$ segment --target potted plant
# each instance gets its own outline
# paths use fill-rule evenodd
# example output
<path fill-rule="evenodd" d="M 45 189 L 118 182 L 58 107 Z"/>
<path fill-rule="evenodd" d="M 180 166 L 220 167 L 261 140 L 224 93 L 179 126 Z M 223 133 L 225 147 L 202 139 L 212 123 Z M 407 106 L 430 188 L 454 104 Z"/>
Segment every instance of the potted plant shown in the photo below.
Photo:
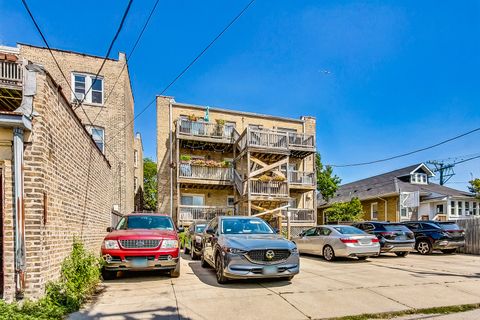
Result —
<path fill-rule="evenodd" d="M 191 115 L 188 115 L 188 120 L 191 121 L 197 121 L 198 119 L 198 117 L 193 114 L 189 114 Z"/>
<path fill-rule="evenodd" d="M 225 120 L 223 119 L 217 119 L 215 120 L 217 125 L 216 126 L 216 135 L 219 136 L 223 136 L 224 130 Z"/>
<path fill-rule="evenodd" d="M 271 181 L 271 177 L 265 174 L 262 175 L 257 179 L 261 182 L 269 182 Z"/>
<path fill-rule="evenodd" d="M 283 182 L 287 179 L 283 176 L 277 175 L 273 177 L 272 180 L 275 181 L 279 182 Z"/>

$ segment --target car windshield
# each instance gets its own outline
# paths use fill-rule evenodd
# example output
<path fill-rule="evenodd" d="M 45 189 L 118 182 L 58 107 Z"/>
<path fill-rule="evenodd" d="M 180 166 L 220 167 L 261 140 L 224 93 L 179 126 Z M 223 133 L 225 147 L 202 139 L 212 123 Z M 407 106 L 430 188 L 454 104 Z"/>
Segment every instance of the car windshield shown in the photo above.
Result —
<path fill-rule="evenodd" d="M 390 231 L 399 231 L 410 232 L 410 228 L 409 230 L 406 226 L 399 224 L 386 224 L 382 226 L 384 226 L 385 230 Z"/>
<path fill-rule="evenodd" d="M 170 230 L 174 230 L 172 222 L 170 218 L 165 216 L 158 216 L 148 215 L 142 216 L 130 216 L 126 218 L 126 221 L 121 221 L 117 227 L 117 229 L 149 229 Z"/>
<path fill-rule="evenodd" d="M 270 234 L 274 233 L 272 229 L 266 222 L 261 219 L 226 219 L 222 221 L 222 226 L 221 230 L 223 234 Z"/>
<path fill-rule="evenodd" d="M 365 233 L 361 230 L 357 228 L 350 226 L 336 226 L 332 228 L 334 229 L 340 233 L 343 234 L 363 234 Z"/>
<path fill-rule="evenodd" d="M 459 226 L 455 223 L 439 223 L 440 227 L 444 230 L 460 230 Z"/>
<path fill-rule="evenodd" d="M 195 231 L 196 233 L 200 233 L 203 232 L 206 226 L 207 225 L 196 225 L 195 227 Z"/>

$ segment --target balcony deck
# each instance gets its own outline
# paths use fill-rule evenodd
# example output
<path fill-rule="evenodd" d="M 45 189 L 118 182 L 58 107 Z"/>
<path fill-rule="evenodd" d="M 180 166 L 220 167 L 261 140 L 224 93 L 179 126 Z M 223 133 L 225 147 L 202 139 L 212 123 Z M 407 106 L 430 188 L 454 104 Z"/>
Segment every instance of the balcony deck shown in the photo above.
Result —
<path fill-rule="evenodd" d="M 5 111 L 13 111 L 19 107 L 21 103 L 22 99 L 23 71 L 23 67 L 22 64 L 16 62 L 6 61 L 0 61 L 0 110 Z"/>
<path fill-rule="evenodd" d="M 201 148 L 205 150 L 228 152 L 232 152 L 234 140 L 238 135 L 233 127 L 221 125 L 216 123 L 197 121 L 193 121 L 182 119 L 178 119 L 176 126 L 176 136 L 179 141 L 180 146 L 184 148 Z"/>
<path fill-rule="evenodd" d="M 233 184 L 233 168 L 227 167 L 212 167 L 196 165 L 188 163 L 180 163 L 178 170 L 178 181 L 183 188 L 188 187 L 195 188 L 195 186 L 210 189 L 222 189 L 226 187 L 231 187 Z"/>
<path fill-rule="evenodd" d="M 297 171 L 295 170 L 293 171 L 289 171 L 288 175 L 288 179 L 290 186 L 291 189 L 300 189 L 315 190 L 316 186 L 316 177 L 314 172 Z"/>
<path fill-rule="evenodd" d="M 312 226 L 316 225 L 316 209 L 300 208 L 289 208 L 282 211 L 283 218 L 282 225 L 287 226 L 287 215 L 290 211 L 290 221 L 291 225 L 298 226 Z"/>
<path fill-rule="evenodd" d="M 232 207 L 210 206 L 200 206 L 180 205 L 178 209 L 178 220 L 180 225 L 189 224 L 197 220 L 210 220 L 214 218 L 219 215 L 233 215 L 234 210 Z"/>
<path fill-rule="evenodd" d="M 299 133 L 288 132 L 288 146 L 291 152 L 290 156 L 295 157 L 302 158 L 316 152 L 315 137 L 314 135 Z"/>

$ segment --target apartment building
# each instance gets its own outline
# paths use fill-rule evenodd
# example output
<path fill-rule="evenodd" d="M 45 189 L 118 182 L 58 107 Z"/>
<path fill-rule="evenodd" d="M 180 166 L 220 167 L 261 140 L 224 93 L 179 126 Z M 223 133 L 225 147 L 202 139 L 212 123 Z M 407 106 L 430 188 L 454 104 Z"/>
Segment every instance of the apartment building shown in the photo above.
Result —
<path fill-rule="evenodd" d="M 107 59 L 100 74 L 96 77 L 104 58 L 87 54 L 63 50 L 53 49 L 53 53 L 60 66 L 61 73 L 47 48 L 23 44 L 19 44 L 16 48 L 21 59 L 40 65 L 49 72 L 57 84 L 61 86 L 63 92 L 73 106 L 74 111 L 112 165 L 112 187 L 113 197 L 112 210 L 121 215 L 135 211 L 135 195 L 138 188 L 143 188 L 143 178 L 139 180 L 139 174 L 135 167 L 135 156 L 142 156 L 142 152 L 135 153 L 135 146 L 142 143 L 135 140 L 141 139 L 140 135 L 134 137 L 134 101 L 125 54 L 120 53 L 118 59 Z M 84 101 L 81 108 L 76 106 L 77 101 Z M 137 158 L 137 163 L 143 163 L 143 158 Z"/>
<path fill-rule="evenodd" d="M 306 116 L 297 119 L 180 103 L 170 97 L 158 96 L 157 104 L 158 209 L 159 211 L 171 214 L 179 225 L 187 225 L 196 220 L 210 219 L 217 215 L 252 215 L 264 212 L 272 212 L 285 218 L 289 215 L 292 227 L 302 227 L 316 225 L 316 213 L 315 134 L 315 118 Z"/>

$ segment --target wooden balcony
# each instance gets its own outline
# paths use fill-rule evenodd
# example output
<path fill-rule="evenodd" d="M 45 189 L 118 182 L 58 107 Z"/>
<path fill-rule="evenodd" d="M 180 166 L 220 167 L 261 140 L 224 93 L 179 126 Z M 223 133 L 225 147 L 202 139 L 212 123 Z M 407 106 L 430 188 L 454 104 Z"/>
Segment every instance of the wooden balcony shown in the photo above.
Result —
<path fill-rule="evenodd" d="M 188 184 L 211 185 L 216 189 L 222 186 L 231 186 L 233 183 L 233 168 L 229 167 L 212 167 L 196 165 L 188 163 L 180 163 L 178 170 L 178 179 L 181 184 Z"/>
<path fill-rule="evenodd" d="M 233 207 L 209 206 L 200 206 L 180 205 L 178 209 L 178 220 L 180 225 L 189 224 L 197 220 L 204 220 L 208 221 L 220 215 L 233 215 L 234 211 Z"/>
<path fill-rule="evenodd" d="M 0 63 L 0 111 L 14 111 L 20 106 L 22 99 L 23 70 L 23 65 L 17 62 L 2 60 Z"/>
<path fill-rule="evenodd" d="M 289 197 L 288 183 L 283 181 L 275 181 L 263 182 L 259 180 L 249 180 L 250 186 L 250 193 L 253 198 L 258 198 L 259 200 L 262 198 L 274 199 L 277 198 L 282 200 Z"/>
<path fill-rule="evenodd" d="M 222 151 L 231 151 L 235 137 L 238 137 L 234 127 L 222 125 L 216 123 L 197 121 L 193 121 L 182 119 L 177 120 L 176 134 L 177 138 L 181 140 L 181 146 L 186 148 L 200 146 L 212 146 L 212 150 L 216 150 L 223 147 Z"/>
<path fill-rule="evenodd" d="M 316 152 L 315 140 L 315 136 L 308 134 L 288 132 L 288 145 L 291 152 L 291 156 L 296 157 L 302 158 Z"/>
<path fill-rule="evenodd" d="M 294 170 L 296 171 L 289 171 L 288 174 L 288 180 L 290 184 L 290 188 L 311 189 L 315 189 L 316 185 L 316 179 L 315 172 L 298 171 Z"/>
<path fill-rule="evenodd" d="M 290 212 L 290 221 L 292 224 L 311 225 L 315 225 L 316 221 L 316 213 L 315 209 L 301 208 L 289 208 L 285 210 L 281 210 L 284 217 L 284 219 L 283 223 L 286 224 L 287 214 L 287 212 Z"/>

